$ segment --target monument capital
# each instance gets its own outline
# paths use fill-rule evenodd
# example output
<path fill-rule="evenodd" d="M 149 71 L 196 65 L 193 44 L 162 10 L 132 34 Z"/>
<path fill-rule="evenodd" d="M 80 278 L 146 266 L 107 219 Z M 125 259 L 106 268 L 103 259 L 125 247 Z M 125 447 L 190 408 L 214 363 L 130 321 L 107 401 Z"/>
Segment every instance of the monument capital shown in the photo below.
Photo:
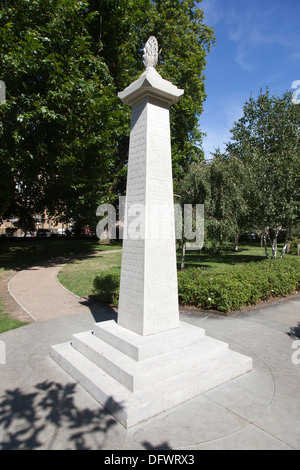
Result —
<path fill-rule="evenodd" d="M 122 91 L 118 93 L 118 97 L 127 105 L 131 106 L 144 98 L 156 98 L 163 102 L 167 105 L 170 106 L 176 103 L 184 93 L 184 89 L 180 89 L 169 81 L 162 78 L 155 68 L 157 61 L 157 42 L 155 37 L 151 36 L 147 42 L 144 49 L 143 61 L 146 69 L 139 78 Z"/>

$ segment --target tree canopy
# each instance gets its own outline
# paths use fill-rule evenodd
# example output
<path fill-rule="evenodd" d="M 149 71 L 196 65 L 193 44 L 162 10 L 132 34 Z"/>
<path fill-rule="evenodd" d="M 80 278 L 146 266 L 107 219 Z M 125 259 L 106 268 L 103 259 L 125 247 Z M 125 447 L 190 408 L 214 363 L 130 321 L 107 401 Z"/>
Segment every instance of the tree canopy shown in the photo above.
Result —
<path fill-rule="evenodd" d="M 241 159 L 235 156 L 223 154 L 218 149 L 212 160 L 192 165 L 177 190 L 181 195 L 183 204 L 204 204 L 205 239 L 210 241 L 215 252 L 222 248 L 224 241 L 231 240 L 237 243 L 239 236 L 250 227 L 251 221 L 249 202 L 251 187 L 249 177 L 250 173 L 248 168 Z"/>
<path fill-rule="evenodd" d="M 273 258 L 276 258 L 277 248 L 277 242 L 279 231 L 285 228 L 288 240 L 294 227 L 299 224 L 300 214 L 300 108 L 292 102 L 292 95 L 289 91 L 280 96 L 271 96 L 268 89 L 264 93 L 262 89 L 256 100 L 251 96 L 244 106 L 244 116 L 235 123 L 232 129 L 232 138 L 227 147 L 228 152 L 237 156 L 248 165 L 251 172 L 253 184 L 251 198 L 252 213 L 253 221 L 257 227 L 271 243 Z"/>
<path fill-rule="evenodd" d="M 96 207 L 102 202 L 111 202 L 125 190 L 130 122 L 130 111 L 116 95 L 143 72 L 142 56 L 144 43 L 152 33 L 157 37 L 160 47 L 158 72 L 186 91 L 184 97 L 172 110 L 171 120 L 173 153 L 173 168 L 175 177 L 182 175 L 192 161 L 199 161 L 204 157 L 201 148 L 202 134 L 198 127 L 198 120 L 205 98 L 204 76 L 205 60 L 214 39 L 213 31 L 204 22 L 203 12 L 192 0 L 168 0 L 162 1 L 138 0 L 3 0 L 0 9 L 0 79 L 6 83 L 6 102 L 0 106 L 0 158 L 2 173 L 0 192 L 0 218 L 25 214 L 27 219 L 46 209 L 49 215 L 66 220 L 85 220 L 95 216 Z"/>

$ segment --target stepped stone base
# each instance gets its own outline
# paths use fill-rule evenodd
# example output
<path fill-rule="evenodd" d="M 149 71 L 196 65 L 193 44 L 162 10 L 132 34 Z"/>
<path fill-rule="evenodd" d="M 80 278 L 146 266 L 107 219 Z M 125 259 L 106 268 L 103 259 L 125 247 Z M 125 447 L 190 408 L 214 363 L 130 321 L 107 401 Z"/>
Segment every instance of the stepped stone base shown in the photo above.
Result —
<path fill-rule="evenodd" d="M 94 324 L 94 330 L 73 335 L 71 342 L 56 345 L 51 348 L 51 357 L 80 384 L 126 428 L 133 426 L 149 418 L 186 401 L 206 391 L 252 370 L 252 359 L 230 350 L 226 343 L 207 337 L 203 329 L 181 322 L 179 328 L 149 336 L 141 336 L 122 327 L 113 320 Z"/>

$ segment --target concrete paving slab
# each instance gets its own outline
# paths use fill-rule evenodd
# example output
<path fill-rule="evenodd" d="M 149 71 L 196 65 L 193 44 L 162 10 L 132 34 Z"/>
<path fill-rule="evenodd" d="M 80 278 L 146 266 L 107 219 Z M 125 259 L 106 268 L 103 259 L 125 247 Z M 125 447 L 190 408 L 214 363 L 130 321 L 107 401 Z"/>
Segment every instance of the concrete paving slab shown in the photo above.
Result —
<path fill-rule="evenodd" d="M 257 426 L 249 425 L 237 433 L 234 433 L 230 435 L 213 442 L 204 443 L 198 446 L 198 450 L 269 450 L 294 450 L 283 442 L 275 438 L 271 435 L 258 428 Z"/>
<path fill-rule="evenodd" d="M 5 342 L 7 349 L 7 365 L 0 365 L 0 449 L 30 448 L 35 449 L 76 449 L 82 448 L 127 450 L 150 449 L 191 449 L 232 448 L 299 449 L 300 417 L 298 394 L 300 379 L 300 367 L 292 365 L 285 374 L 272 372 L 265 362 L 274 362 L 274 357 L 267 358 L 267 352 L 272 353 L 272 348 L 263 349 L 258 341 L 253 343 L 251 354 L 254 360 L 254 369 L 251 373 L 234 380 L 132 428 L 127 431 L 86 392 L 52 361 L 49 355 L 51 345 L 69 338 L 71 334 L 90 328 L 96 320 L 91 313 L 32 324 L 0 335 L 0 340 Z M 266 326 L 263 337 L 274 344 L 276 338 L 280 351 L 287 347 L 286 361 L 290 353 L 290 344 L 286 340 L 286 334 Z M 195 315 L 192 321 L 209 331 L 216 321 Z M 232 319 L 227 318 L 235 341 L 229 345 L 244 352 L 244 347 L 237 345 L 238 335 L 234 333 Z M 223 319 L 222 324 L 226 330 L 227 320 Z M 265 359 L 258 357 L 262 350 Z M 107 319 L 107 312 L 103 312 L 103 319 Z M 249 323 L 252 333 L 254 323 Z M 241 317 L 236 324 L 240 327 Z"/>
<path fill-rule="evenodd" d="M 237 378 L 234 383 L 234 387 L 229 383 L 205 393 L 207 397 L 212 400 L 251 423 L 257 420 L 271 404 L 274 398 L 275 390 L 275 385 L 273 376 L 262 360 L 254 356 L 254 367 L 251 373 L 242 378 Z"/>
<path fill-rule="evenodd" d="M 207 335 L 228 342 L 230 349 L 252 356 L 255 368 L 252 372 L 203 394 L 175 408 L 126 430 L 82 388 L 50 358 L 50 346 L 71 340 L 71 335 L 92 329 L 95 322 L 116 319 L 116 313 L 88 303 L 73 296 L 77 303 L 83 303 L 85 309 L 69 315 L 57 314 L 55 291 L 52 284 L 52 302 L 47 308 L 49 316 L 21 328 L 1 334 L 0 339 L 6 346 L 6 364 L 0 364 L 0 449 L 43 449 L 146 450 L 156 449 L 191 450 L 229 449 L 300 450 L 300 404 L 299 400 L 300 364 L 293 363 L 292 354 L 296 351 L 292 347 L 293 341 L 300 339 L 297 327 L 300 321 L 300 295 L 286 301 L 262 306 L 247 312 L 225 317 L 204 312 L 182 313 L 181 320 L 205 329 Z M 39 290 L 37 285 L 32 295 L 38 295 Z M 66 292 L 58 283 L 56 288 Z"/>

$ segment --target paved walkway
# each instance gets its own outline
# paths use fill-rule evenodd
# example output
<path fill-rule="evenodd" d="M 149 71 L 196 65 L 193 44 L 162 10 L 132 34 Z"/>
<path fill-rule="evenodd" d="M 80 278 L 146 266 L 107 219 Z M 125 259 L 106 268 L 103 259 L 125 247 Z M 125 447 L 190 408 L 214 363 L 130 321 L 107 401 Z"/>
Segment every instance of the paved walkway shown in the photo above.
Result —
<path fill-rule="evenodd" d="M 38 322 L 66 316 L 90 312 L 87 303 L 74 294 L 65 289 L 59 282 L 57 278 L 57 274 L 70 258 L 59 258 L 57 260 L 46 262 L 19 272 L 11 279 L 8 285 L 8 290 L 17 303 L 27 312 L 29 321 L 34 321 Z M 111 250 L 97 253 L 90 255 L 83 255 L 83 257 L 90 256 L 105 256 L 120 250 Z"/>
<path fill-rule="evenodd" d="M 0 449 L 80 449 L 133 450 L 171 449 L 180 452 L 221 449 L 286 450 L 300 449 L 300 347 L 300 305 L 300 296 L 296 295 L 285 301 L 275 303 L 227 317 L 200 312 L 182 311 L 181 320 L 205 328 L 207 335 L 228 342 L 231 349 L 252 356 L 254 361 L 253 371 L 134 427 L 127 431 L 85 391 L 68 376 L 49 356 L 50 346 L 70 340 L 72 334 L 92 329 L 95 322 L 116 318 L 116 313 L 89 303 L 68 292 L 57 282 L 56 274 L 66 260 L 21 271 L 10 281 L 9 288 L 15 300 L 25 309 L 31 324 L 0 335 Z"/>

